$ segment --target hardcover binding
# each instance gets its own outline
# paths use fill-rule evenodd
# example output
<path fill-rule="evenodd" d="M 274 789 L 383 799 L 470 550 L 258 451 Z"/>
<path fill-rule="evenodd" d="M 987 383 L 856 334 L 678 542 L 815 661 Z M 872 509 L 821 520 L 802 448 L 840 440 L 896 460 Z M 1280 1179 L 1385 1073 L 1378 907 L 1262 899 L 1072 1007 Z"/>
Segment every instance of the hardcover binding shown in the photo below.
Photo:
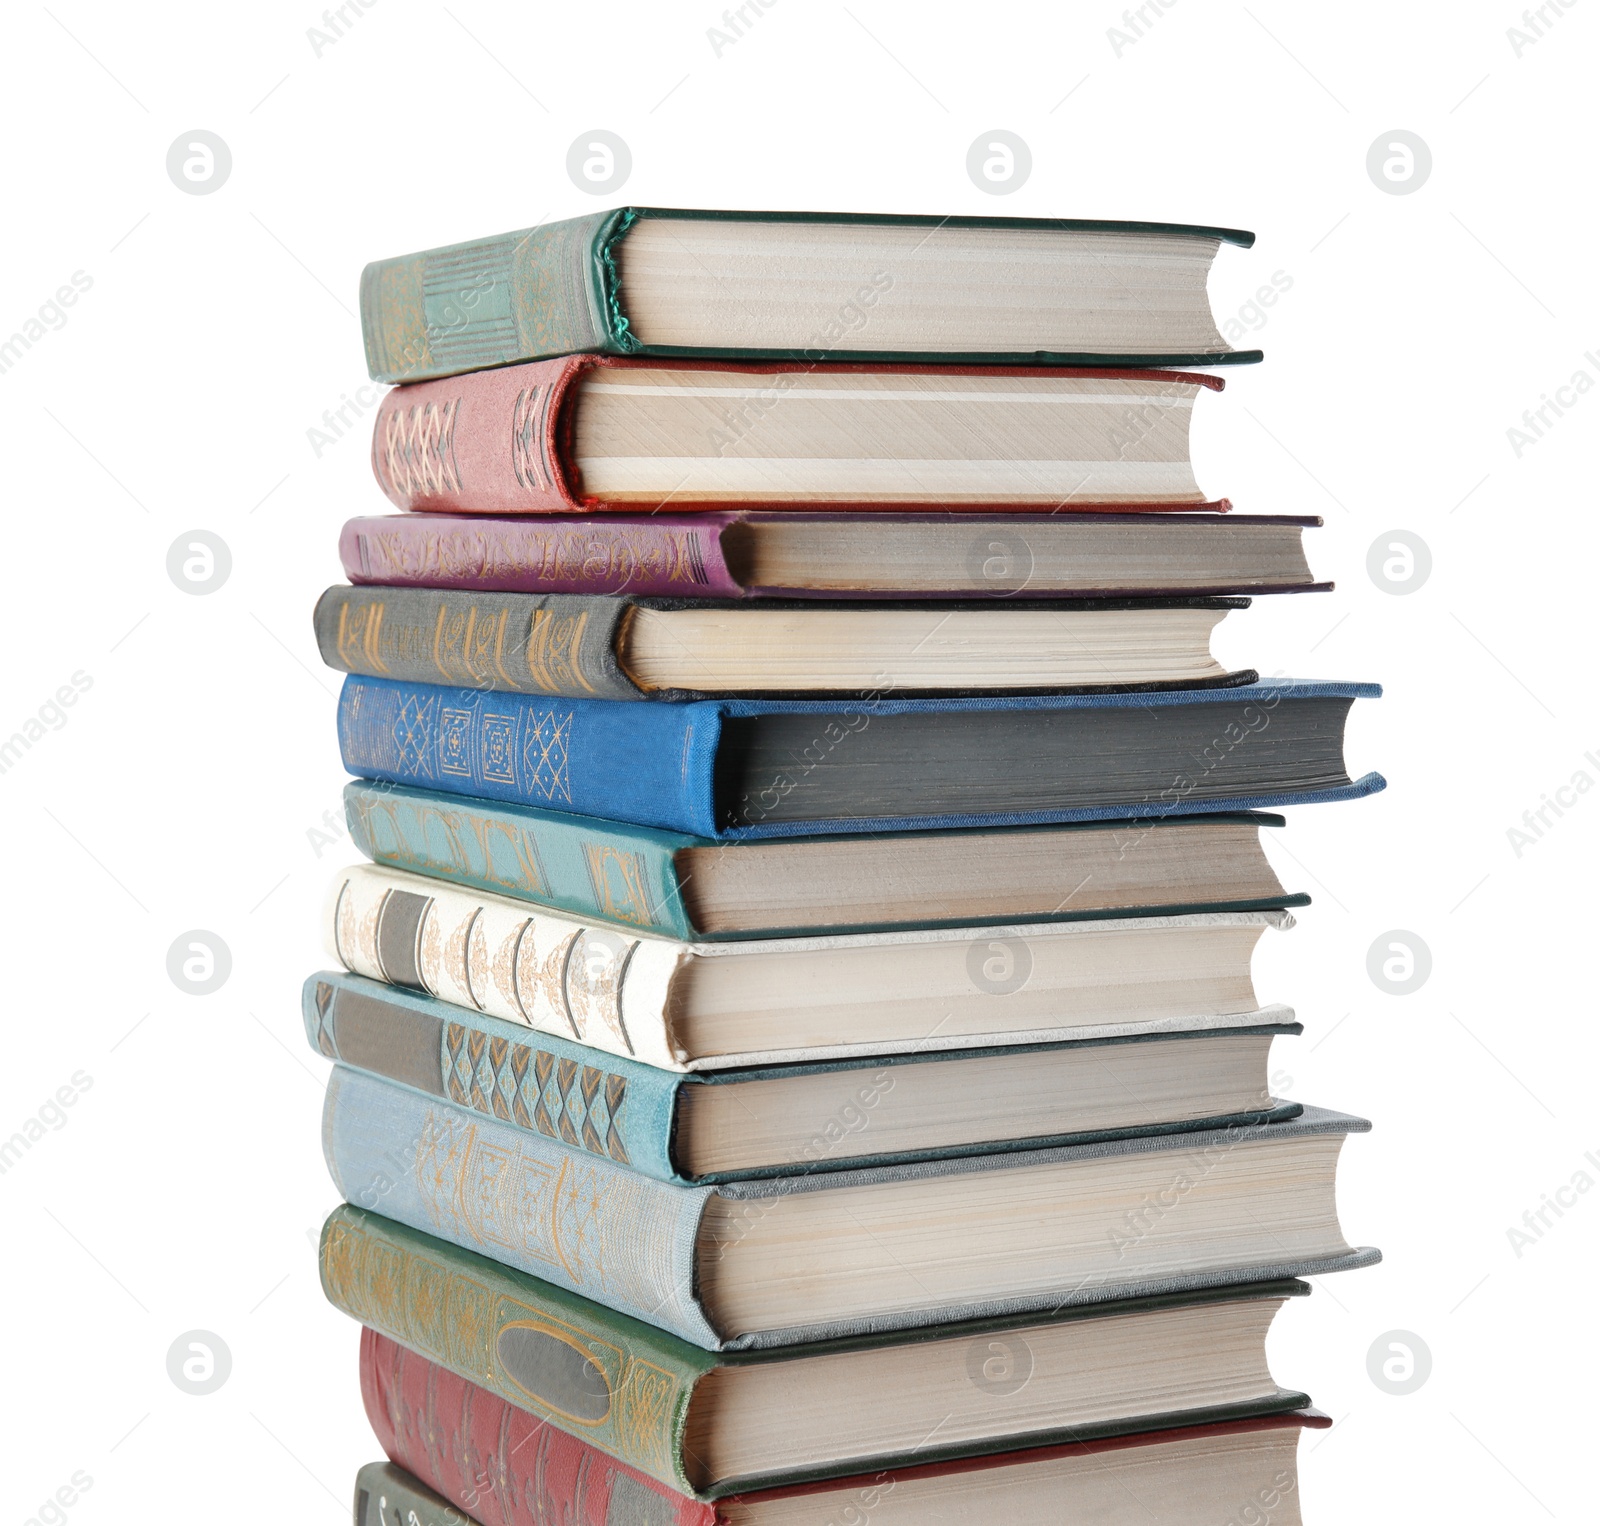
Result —
<path fill-rule="evenodd" d="M 367 676 L 471 687 L 483 691 L 658 702 L 721 697 L 788 697 L 791 691 L 755 688 L 723 694 L 683 688 L 640 689 L 622 669 L 616 647 L 632 608 L 646 601 L 611 597 L 556 594 L 470 593 L 464 591 L 334 586 L 320 597 L 313 616 L 314 631 L 324 663 L 337 670 Z M 972 690 L 902 687 L 898 692 L 908 697 L 1040 693 L 1166 692 L 1174 689 L 1239 687 L 1259 681 L 1258 672 L 1246 668 L 1203 678 L 1027 688 L 1001 685 Z M 857 699 L 852 691 L 804 690 L 806 698 Z M 1191 605 L 1237 608 L 1248 600 L 1190 600 Z M 650 600 L 651 607 L 682 607 L 703 601 Z M 1180 600 L 1139 601 L 1169 608 Z M 1057 607 L 1083 608 L 1082 601 L 1062 602 Z"/>
<path fill-rule="evenodd" d="M 1250 247 L 1255 235 L 1237 230 L 1144 222 L 793 212 L 739 212 L 627 207 L 368 264 L 362 274 L 360 308 L 369 372 L 376 381 L 413 382 L 525 361 L 589 351 L 617 354 L 704 355 L 704 351 L 674 346 L 645 346 L 631 330 L 623 306 L 615 257 L 617 245 L 641 218 L 888 225 L 1029 228 L 1090 232 L 1138 232 L 1182 236 Z M 1261 351 L 1223 351 L 1143 354 L 1039 353 L 1026 357 L 1038 364 L 1101 368 L 1233 364 L 1260 361 Z M 1017 353 L 848 352 L 842 358 L 891 362 L 1018 363 Z M 821 361 L 831 358 L 823 333 L 820 347 L 799 350 L 733 349 L 722 353 L 732 358 Z"/>
<path fill-rule="evenodd" d="M 785 1177 L 769 1176 L 711 1187 L 659 1183 L 613 1163 L 437 1102 L 375 1077 L 337 1067 L 330 1078 L 323 1122 L 324 1152 L 332 1179 L 346 1200 L 642 1321 L 706 1351 L 769 1348 L 856 1335 L 878 1335 L 956 1321 L 1051 1311 L 1130 1298 L 1299 1277 L 1372 1264 L 1381 1259 L 1376 1249 L 1360 1248 L 1323 1257 L 1113 1281 L 1103 1272 L 1063 1288 L 963 1305 L 910 1308 L 825 1324 L 799 1324 L 779 1330 L 717 1331 L 709 1322 L 696 1285 L 701 1217 L 710 1196 L 756 1203 L 761 1214 L 797 1194 L 896 1181 L 1025 1169 L 1031 1166 L 1149 1153 L 1204 1161 L 1206 1151 L 1307 1134 L 1346 1134 L 1371 1128 L 1366 1122 L 1308 1107 L 1294 1120 L 1226 1129 Z M 359 1292 L 334 1301 L 371 1325 L 385 1326 L 362 1310 Z M 506 1182 L 520 1183 L 518 1193 L 502 1206 Z"/>
<path fill-rule="evenodd" d="M 832 1153 L 833 1140 L 821 1133 L 816 1137 L 829 1154 L 756 1168 L 696 1174 L 684 1173 L 675 1152 L 677 1103 L 682 1087 L 829 1072 L 877 1071 L 876 1084 L 891 1066 L 908 1063 L 933 1064 L 964 1057 L 962 1050 L 711 1072 L 670 1072 L 443 1002 L 345 972 L 324 971 L 308 978 L 302 989 L 302 1012 L 308 1043 L 325 1058 L 600 1158 L 612 1160 L 658 1180 L 698 1185 L 826 1170 L 840 1170 L 1166 1134 L 1244 1127 L 1298 1117 L 1303 1105 L 1282 1100 L 1250 1112 L 1172 1122 L 1156 1120 L 1132 1127 L 992 1139 L 970 1144 L 901 1152 Z M 1032 1052 L 1243 1033 L 1299 1034 L 1301 1024 L 1281 1023 L 1132 1038 L 1073 1040 L 1061 1044 L 1009 1046 Z"/>
<path fill-rule="evenodd" d="M 684 898 L 676 857 L 680 850 L 712 846 L 714 840 L 520 805 L 506 804 L 364 780 L 352 780 L 344 789 L 346 822 L 353 846 L 367 858 L 382 865 L 533 903 L 560 913 L 656 932 L 685 941 L 738 941 L 773 936 L 830 934 L 887 930 L 888 924 L 839 923 L 708 933 L 694 925 Z M 1176 904 L 1079 912 L 1062 910 L 1039 921 L 1101 920 L 1137 914 L 1159 916 L 1304 906 L 1311 897 L 1297 892 L 1261 900 Z M 983 926 L 986 918 L 940 918 L 920 913 L 907 927 Z M 1131 822 L 1125 828 L 1080 824 L 1059 827 L 1064 832 L 1136 833 L 1161 823 Z M 1283 827 L 1284 817 L 1261 814 L 1246 818 L 1264 827 Z M 1195 819 L 1202 822 L 1239 820 L 1220 813 Z"/>
<path fill-rule="evenodd" d="M 715 789 L 716 764 L 724 721 L 768 714 L 816 715 L 819 735 L 850 734 L 879 718 L 927 711 L 980 713 L 1000 709 L 1156 708 L 1149 696 L 1120 693 L 939 700 L 866 698 L 854 703 L 806 700 L 727 700 L 641 705 L 509 694 L 487 697 L 478 691 L 351 676 L 344 681 L 338 718 L 341 753 L 347 771 L 360 777 L 628 822 L 710 838 L 775 837 L 1122 819 L 1273 809 L 1292 803 L 1360 798 L 1386 787 L 1376 772 L 1351 782 L 1252 796 L 1200 799 L 1175 784 L 1158 797 L 1125 804 L 1024 812 L 739 822 Z M 1272 706 L 1296 698 L 1378 697 L 1377 685 L 1277 679 L 1233 688 L 1164 691 L 1158 706 L 1229 705 L 1234 714 L 1219 711 L 1218 724 L 1258 731 Z M 760 796 L 746 807 L 754 815 L 763 805 Z"/>
<path fill-rule="evenodd" d="M 578 380 L 590 370 L 658 364 L 636 358 L 586 353 L 420 382 L 390 391 L 381 401 L 374 423 L 371 458 L 374 475 L 385 496 L 401 510 L 477 514 L 571 514 L 637 507 L 584 490 L 573 452 L 574 402 Z M 672 368 L 740 375 L 970 375 L 1030 377 L 1041 368 L 773 361 L 764 365 L 731 361 L 678 360 Z M 1055 504 L 999 500 L 948 504 L 929 498 L 922 503 L 830 500 L 828 507 L 884 511 L 947 508 L 956 512 L 1093 512 L 1226 511 L 1227 499 L 1101 503 L 1088 498 Z M 1113 380 L 1157 380 L 1221 391 L 1220 377 L 1157 370 L 1050 368 L 1052 375 Z M 673 494 L 670 501 L 674 513 L 701 508 L 728 509 L 731 501 Z"/>
<path fill-rule="evenodd" d="M 800 509 L 715 511 L 686 515 L 608 513 L 598 517 L 469 516 L 430 514 L 361 517 L 345 523 L 339 540 L 342 566 L 351 583 L 459 589 L 486 592 L 601 594 L 697 599 L 787 598 L 808 602 L 902 601 L 905 590 L 890 586 L 867 588 L 794 588 L 740 582 L 725 551 L 726 539 L 742 525 L 768 519 L 880 519 L 902 523 L 920 517 L 948 520 L 952 514 L 892 513 L 877 505 L 870 510 L 818 513 Z M 1208 587 L 1142 588 L 1115 584 L 1045 596 L 1045 602 L 1115 599 L 1159 600 L 1322 592 L 1333 583 L 1289 583 L 1245 588 L 1222 582 Z M 1007 584 L 991 594 L 970 587 L 918 591 L 921 602 L 983 602 L 1015 599 L 1018 591 Z M 1109 514 L 1084 510 L 1069 516 L 1076 523 L 1108 518 L 1136 523 L 1134 512 Z M 1215 520 L 1213 514 L 1159 514 L 1160 521 L 1204 524 Z M 985 515 L 961 510 L 959 516 L 981 527 Z M 1322 523 L 1314 517 L 1289 520 L 1310 529 Z M 1231 523 L 1249 523 L 1254 516 L 1232 515 Z"/>

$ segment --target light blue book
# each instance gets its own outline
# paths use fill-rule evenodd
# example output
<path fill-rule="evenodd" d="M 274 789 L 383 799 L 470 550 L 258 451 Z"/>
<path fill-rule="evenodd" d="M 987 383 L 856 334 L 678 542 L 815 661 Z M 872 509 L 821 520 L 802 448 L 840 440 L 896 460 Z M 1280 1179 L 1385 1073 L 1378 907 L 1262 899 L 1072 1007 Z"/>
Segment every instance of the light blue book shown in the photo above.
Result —
<path fill-rule="evenodd" d="M 1344 1136 L 1370 1125 L 1313 1107 L 1294 1120 L 852 1171 L 817 1172 L 708 1186 L 657 1181 L 628 1167 L 340 1065 L 330 1078 L 323 1128 L 324 1152 L 335 1184 L 349 1202 L 670 1331 L 705 1349 L 741 1349 L 929 1326 L 951 1320 L 1047 1310 L 1114 1299 L 1315 1274 L 1376 1262 L 1376 1250 L 1351 1248 L 1338 1227 L 1333 1179 Z"/>

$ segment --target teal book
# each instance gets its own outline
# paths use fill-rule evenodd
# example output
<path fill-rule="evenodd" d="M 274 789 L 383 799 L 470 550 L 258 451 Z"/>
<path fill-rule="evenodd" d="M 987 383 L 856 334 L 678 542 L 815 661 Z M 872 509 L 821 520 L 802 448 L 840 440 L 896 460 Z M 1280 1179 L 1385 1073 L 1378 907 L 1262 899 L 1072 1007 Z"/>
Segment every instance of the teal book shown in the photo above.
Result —
<path fill-rule="evenodd" d="M 349 1205 L 335 1209 L 322 1230 L 319 1270 L 328 1301 L 362 1323 L 363 1395 L 385 1450 L 461 1499 L 474 1483 L 464 1459 L 513 1427 L 532 1455 L 542 1428 L 588 1443 L 598 1473 L 609 1459 L 698 1500 L 840 1476 L 1295 1410 L 1309 1401 L 1275 1382 L 1264 1357 L 1267 1334 L 1283 1303 L 1310 1290 L 1290 1279 L 939 1326 L 928 1330 L 750 1352 L 712 1353 L 546 1282 Z M 442 1425 L 459 1428 L 459 1445 L 438 1458 Z M 660 1516 L 640 1513 L 624 1520 L 654 1523 Z"/>
<path fill-rule="evenodd" d="M 327 971 L 309 977 L 303 988 L 303 1019 L 311 1048 L 332 1060 L 659 1180 L 700 1183 L 923 1160 L 1271 1121 L 1299 1116 L 1301 1106 L 1272 1099 L 1267 1088 L 1268 1056 L 1274 1036 L 1302 1031 L 1292 1023 L 979 1051 L 934 1051 L 849 1061 L 702 1072 L 669 1071 L 357 975 Z"/>
<path fill-rule="evenodd" d="M 1255 235 L 1240 230 L 1151 222 L 626 207 L 374 262 L 361 275 L 360 309 L 369 373 L 380 382 L 411 382 L 579 352 L 734 359 L 1058 364 L 1084 366 L 1212 365 L 1260 360 L 1260 350 L 1234 351 L 1218 329 L 1205 290 L 1210 266 L 1222 243 L 1249 248 Z M 523 427 L 536 435 L 544 424 L 534 409 Z"/>
<path fill-rule="evenodd" d="M 1370 1125 L 1311 1106 L 1291 1120 L 915 1163 L 694 1185 L 655 1180 L 616 1162 L 339 1064 L 329 1078 L 322 1143 L 333 1182 L 347 1202 L 642 1321 L 705 1350 L 749 1349 L 930 1327 L 950 1321 L 1049 1311 L 1109 1301 L 1308 1275 L 1370 1264 L 1379 1253 L 1349 1246 L 1340 1230 L 1333 1186 L 1344 1137 Z"/>
<path fill-rule="evenodd" d="M 684 833 L 362 779 L 347 783 L 343 799 L 353 846 L 376 863 L 593 919 L 691 941 L 971 925 L 1302 907 L 1310 897 L 1285 890 L 1262 849 L 1261 833 L 1286 825 L 1282 815 L 1227 813 L 1162 819 L 909 833 L 894 838 L 852 833 L 778 843 L 720 842 Z"/>

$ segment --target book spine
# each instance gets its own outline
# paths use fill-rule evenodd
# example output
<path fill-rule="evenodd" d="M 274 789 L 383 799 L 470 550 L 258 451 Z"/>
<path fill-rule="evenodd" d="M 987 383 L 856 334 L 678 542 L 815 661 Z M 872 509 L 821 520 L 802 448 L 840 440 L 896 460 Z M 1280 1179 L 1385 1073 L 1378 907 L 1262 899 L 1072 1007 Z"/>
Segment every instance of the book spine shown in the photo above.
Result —
<path fill-rule="evenodd" d="M 709 837 L 717 836 L 713 794 L 713 768 L 721 727 L 722 708 L 714 702 L 628 704 L 480 692 L 351 675 L 343 686 L 338 717 L 342 759 L 350 774 L 503 802 L 526 804 Z"/>
<path fill-rule="evenodd" d="M 389 1514 L 371 1517 L 385 1526 L 412 1526 L 397 1486 L 409 1483 L 418 1496 L 433 1502 L 431 1513 L 416 1516 L 417 1526 L 439 1519 L 460 1526 L 614 1526 L 637 1522 L 644 1526 L 711 1526 L 715 1512 L 544 1421 L 368 1328 L 362 1331 L 360 1363 L 362 1398 L 374 1433 L 392 1464 L 369 1466 L 375 1476 L 367 1492 L 390 1499 Z"/>
<path fill-rule="evenodd" d="M 612 332 L 614 325 L 599 285 L 595 251 L 623 214 L 606 212 L 368 264 L 361 277 L 360 310 L 369 374 L 378 382 L 413 382 L 540 358 L 627 347 Z"/>
<path fill-rule="evenodd" d="M 393 1462 L 365 1464 L 357 1473 L 353 1509 L 353 1526 L 476 1526 L 471 1518 Z"/>
<path fill-rule="evenodd" d="M 329 667 L 362 675 L 466 686 L 480 690 L 628 700 L 646 698 L 619 668 L 615 655 L 615 634 L 628 605 L 620 599 L 575 595 L 535 595 L 420 589 L 335 586 L 321 595 L 314 613 L 314 631 L 323 660 Z"/>
<path fill-rule="evenodd" d="M 722 535 L 733 516 L 710 514 L 672 519 L 611 515 L 598 519 L 505 520 L 431 515 L 361 517 L 348 522 L 341 533 L 340 550 L 344 571 L 352 583 L 420 586 L 502 592 L 738 598 L 745 592 L 728 569 L 722 550 Z"/>
<path fill-rule="evenodd" d="M 601 920 L 692 942 L 698 936 L 684 904 L 675 859 L 675 850 L 700 840 L 516 806 L 505 806 L 356 780 L 345 785 L 345 816 L 353 845 L 369 859 L 387 866 L 541 905 L 586 920 Z"/>
<path fill-rule="evenodd" d="M 720 1343 L 693 1296 L 695 1244 L 702 1207 L 711 1189 L 659 1182 L 611 1162 L 435 1101 L 386 1081 L 339 1066 L 330 1075 L 323 1125 L 324 1153 L 334 1182 L 346 1200 L 632 1316 L 709 1350 Z"/>
<path fill-rule="evenodd" d="M 570 468 L 562 448 L 562 415 L 572 383 L 588 362 L 577 356 L 420 383 L 389 392 L 382 401 L 374 422 L 371 458 L 374 474 L 385 495 L 401 510 L 466 510 L 475 513 L 570 513 L 578 507 Z"/>
<path fill-rule="evenodd" d="M 670 1152 L 679 1080 L 674 1074 L 607 1056 L 592 1048 L 556 1040 L 537 1041 L 527 1030 L 357 976 L 322 971 L 303 985 L 302 1008 L 308 1043 L 327 1058 L 510 1125 L 561 1141 L 573 1149 L 623 1165 L 659 1180 L 677 1180 Z"/>
<path fill-rule="evenodd" d="M 535 911 L 525 903 L 465 890 L 378 866 L 359 865 L 337 873 L 327 902 L 325 927 L 328 950 L 351 972 L 391 985 L 424 991 L 450 1004 L 670 1070 L 682 1069 L 666 1021 L 672 983 L 685 956 L 682 944 L 632 938 L 613 930 Z"/>
<path fill-rule="evenodd" d="M 322 1288 L 329 1302 L 364 1325 L 563 1431 L 583 1436 L 603 1452 L 666 1483 L 681 1487 L 681 1427 L 694 1384 L 717 1360 L 709 1354 L 587 1300 L 562 1294 L 547 1284 L 448 1245 L 385 1217 L 346 1205 L 337 1208 L 323 1227 L 319 1253 Z M 586 1253 L 598 1253 L 598 1243 L 589 1241 Z"/>

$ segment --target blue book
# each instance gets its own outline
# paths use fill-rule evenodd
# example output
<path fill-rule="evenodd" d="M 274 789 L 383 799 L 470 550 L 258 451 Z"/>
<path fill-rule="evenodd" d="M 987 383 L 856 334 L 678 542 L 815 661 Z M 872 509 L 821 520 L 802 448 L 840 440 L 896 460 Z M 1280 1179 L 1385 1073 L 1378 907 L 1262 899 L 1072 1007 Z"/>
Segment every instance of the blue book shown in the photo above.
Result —
<path fill-rule="evenodd" d="M 1138 818 L 1258 809 L 1361 797 L 1385 787 L 1376 772 L 1351 781 L 1343 759 L 1343 727 L 1353 699 L 1380 695 L 1378 685 L 1299 680 L 1264 681 L 1226 689 L 908 700 L 888 698 L 889 687 L 854 701 L 746 700 L 640 703 L 497 693 L 351 675 L 338 707 L 341 753 L 348 771 L 361 777 L 724 839 Z"/>
<path fill-rule="evenodd" d="M 616 1162 L 341 1065 L 330 1076 L 321 1134 L 330 1174 L 346 1201 L 647 1322 L 708 1350 L 754 1348 L 888 1331 L 1329 1272 L 1376 1262 L 1378 1251 L 1349 1246 L 1338 1225 L 1334 1173 L 1344 1138 L 1369 1124 L 1310 1106 L 1290 1120 L 906 1164 L 695 1186 L 655 1180 Z"/>
<path fill-rule="evenodd" d="M 1277 1101 L 1268 1092 L 1268 1056 L 1275 1035 L 1301 1033 L 1298 1022 L 1261 1023 L 982 1050 L 929 1051 L 815 1063 L 697 1072 L 671 1071 L 357 975 L 324 970 L 306 979 L 302 1014 L 309 1044 L 327 1058 L 663 1181 L 710 1182 L 802 1173 L 1270 1121 L 1299 1116 L 1301 1105 Z"/>

